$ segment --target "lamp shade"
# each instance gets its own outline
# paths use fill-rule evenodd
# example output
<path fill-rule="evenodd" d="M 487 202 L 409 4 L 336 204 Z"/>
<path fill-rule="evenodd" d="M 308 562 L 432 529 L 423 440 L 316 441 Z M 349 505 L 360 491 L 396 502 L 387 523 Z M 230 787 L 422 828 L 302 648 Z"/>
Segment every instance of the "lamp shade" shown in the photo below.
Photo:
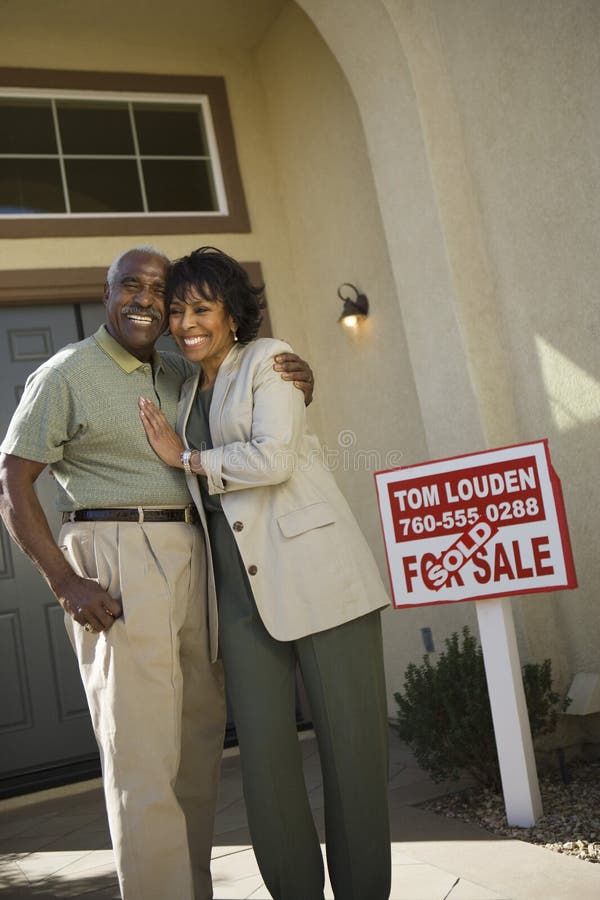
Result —
<path fill-rule="evenodd" d="M 367 296 L 359 291 L 355 286 L 349 283 L 344 283 L 337 289 L 338 297 L 343 301 L 343 309 L 338 321 L 348 328 L 354 328 L 358 326 L 359 322 L 363 320 L 368 316 L 369 308 L 369 302 Z M 350 288 L 354 293 L 354 297 L 343 296 L 342 292 L 342 288 Z"/>

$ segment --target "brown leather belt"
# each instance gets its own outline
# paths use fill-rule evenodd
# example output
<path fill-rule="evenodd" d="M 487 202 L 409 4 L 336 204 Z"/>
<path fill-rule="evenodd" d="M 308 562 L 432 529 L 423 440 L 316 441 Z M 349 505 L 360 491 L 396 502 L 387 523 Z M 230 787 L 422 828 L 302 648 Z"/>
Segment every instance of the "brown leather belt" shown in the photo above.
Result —
<path fill-rule="evenodd" d="M 198 524 L 199 518 L 196 506 L 190 505 L 183 508 L 172 509 L 140 508 L 111 508 L 81 509 L 71 512 L 63 512 L 62 517 L 63 524 L 71 522 L 92 521 L 106 521 L 144 523 L 183 522 L 190 524 Z"/>

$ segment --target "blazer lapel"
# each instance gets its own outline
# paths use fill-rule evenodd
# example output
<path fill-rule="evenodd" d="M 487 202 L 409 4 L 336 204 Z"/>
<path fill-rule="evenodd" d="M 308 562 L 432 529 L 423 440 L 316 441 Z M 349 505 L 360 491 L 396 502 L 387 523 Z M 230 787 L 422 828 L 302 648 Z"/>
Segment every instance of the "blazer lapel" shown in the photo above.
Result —
<path fill-rule="evenodd" d="M 198 388 L 201 373 L 199 372 L 183 383 L 177 409 L 177 415 L 176 430 L 183 442 L 186 448 L 190 449 L 185 432 L 193 403 Z"/>
<path fill-rule="evenodd" d="M 241 349 L 239 345 L 235 344 L 221 365 L 216 378 L 209 415 L 209 426 L 213 446 L 223 446 L 224 442 L 221 426 L 222 414 L 226 399 L 239 365 L 239 358 Z"/>
<path fill-rule="evenodd" d="M 192 498 L 199 514 L 203 530 L 207 557 L 208 569 L 207 579 L 208 599 L 209 640 L 212 663 L 216 661 L 218 654 L 218 618 L 211 547 L 206 515 L 202 501 L 197 476 L 185 474 L 185 479 Z M 199 384 L 201 371 L 182 384 L 177 411 L 176 431 L 180 436 L 186 448 L 190 450 L 185 431 Z"/>

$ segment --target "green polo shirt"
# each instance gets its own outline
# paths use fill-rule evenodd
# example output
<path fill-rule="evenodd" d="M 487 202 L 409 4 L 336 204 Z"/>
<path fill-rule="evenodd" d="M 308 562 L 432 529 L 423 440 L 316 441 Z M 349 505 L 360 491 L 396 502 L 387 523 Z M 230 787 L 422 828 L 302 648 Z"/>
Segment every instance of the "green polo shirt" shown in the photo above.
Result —
<path fill-rule="evenodd" d="M 127 352 L 102 326 L 93 336 L 64 348 L 32 373 L 26 383 L 24 392 L 0 449 L 5 453 L 49 464 L 58 485 L 57 507 L 64 512 L 88 507 L 141 506 L 182 506 L 191 502 L 182 471 L 166 465 L 157 457 L 148 443 L 139 415 L 138 400 L 140 396 L 152 399 L 174 426 L 181 383 L 193 372 L 192 366 L 176 354 L 155 352 L 151 363 L 144 363 Z"/>

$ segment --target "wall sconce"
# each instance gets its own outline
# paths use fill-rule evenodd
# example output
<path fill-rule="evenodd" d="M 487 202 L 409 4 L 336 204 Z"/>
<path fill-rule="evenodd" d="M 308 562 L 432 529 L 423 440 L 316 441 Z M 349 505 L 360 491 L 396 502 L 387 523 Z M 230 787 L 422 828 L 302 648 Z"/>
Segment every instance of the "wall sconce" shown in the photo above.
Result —
<path fill-rule="evenodd" d="M 348 328 L 355 328 L 361 320 L 363 320 L 368 316 L 369 306 L 369 302 L 367 296 L 359 292 L 355 286 L 349 283 L 344 283 L 339 287 L 337 292 L 338 296 L 343 303 L 343 311 L 338 321 Z M 350 287 L 355 294 L 355 299 L 343 296 L 341 292 L 343 287 Z"/>

